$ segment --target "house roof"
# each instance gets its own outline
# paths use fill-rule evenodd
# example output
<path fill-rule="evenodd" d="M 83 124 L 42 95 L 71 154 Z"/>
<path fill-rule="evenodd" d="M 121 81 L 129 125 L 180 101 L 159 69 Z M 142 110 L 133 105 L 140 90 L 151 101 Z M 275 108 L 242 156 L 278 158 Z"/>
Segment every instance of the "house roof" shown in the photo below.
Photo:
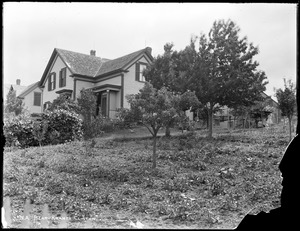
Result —
<path fill-rule="evenodd" d="M 263 97 L 266 99 L 267 98 L 271 100 L 276 106 L 278 106 L 278 102 L 275 101 L 272 97 L 268 95 L 264 92 L 261 92 Z"/>
<path fill-rule="evenodd" d="M 96 56 L 84 54 L 57 48 L 55 48 L 51 56 L 40 82 L 42 86 L 46 78 L 49 70 L 57 55 L 61 58 L 72 74 L 87 77 L 100 77 L 103 75 L 111 73 L 111 72 L 120 71 L 129 64 L 137 58 L 144 53 L 147 55 L 150 60 L 154 60 L 151 54 L 151 47 L 146 47 L 146 48 L 139 50 L 121 57 L 111 60 L 105 58 L 101 58 Z"/>
<path fill-rule="evenodd" d="M 94 77 L 97 73 L 102 63 L 105 62 L 105 59 L 103 60 L 99 57 L 91 55 L 88 55 L 71 51 L 69 51 L 61 49 L 56 48 L 55 50 L 56 50 L 58 54 L 62 59 L 73 74 L 83 75 L 85 76 Z"/>
<path fill-rule="evenodd" d="M 30 92 L 39 86 L 39 82 L 39 81 L 32 84 L 27 87 L 18 95 L 17 96 L 17 97 L 22 98 L 23 98 Z"/>
<path fill-rule="evenodd" d="M 148 48 L 142 49 L 137 51 L 121 57 L 105 62 L 102 64 L 97 73 L 96 76 L 100 76 L 107 73 L 118 70 L 120 70 L 122 69 L 136 58 L 145 52 L 147 52 L 151 60 L 152 60 L 151 52 L 151 48 L 147 47 Z"/>

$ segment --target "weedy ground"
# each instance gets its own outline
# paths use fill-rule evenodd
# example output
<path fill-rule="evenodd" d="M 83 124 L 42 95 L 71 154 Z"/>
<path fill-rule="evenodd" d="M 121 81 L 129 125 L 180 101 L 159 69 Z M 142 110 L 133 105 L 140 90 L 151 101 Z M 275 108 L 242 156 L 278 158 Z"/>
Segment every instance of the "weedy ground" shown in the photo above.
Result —
<path fill-rule="evenodd" d="M 213 139 L 207 139 L 204 131 L 186 132 L 172 131 L 173 137 L 165 138 L 162 130 L 158 143 L 158 152 L 157 169 L 152 171 L 152 140 L 146 130 L 139 128 L 122 131 L 97 138 L 87 150 L 85 143 L 78 141 L 59 145 L 18 149 L 5 148 L 4 153 L 3 177 L 4 185 L 3 196 L 11 200 L 11 227 L 20 228 L 24 222 L 24 204 L 26 200 L 31 200 L 31 210 L 25 212 L 29 221 L 27 225 L 31 228 L 41 228 L 44 204 L 49 206 L 49 227 L 54 228 L 59 227 L 59 219 L 64 213 L 67 218 L 65 226 L 69 228 L 85 227 L 86 221 L 93 228 L 130 228 L 131 221 L 139 221 L 147 228 L 235 228 L 247 213 L 255 214 L 261 211 L 268 211 L 280 206 L 281 176 L 278 166 L 289 140 L 288 133 L 283 131 L 281 126 L 270 129 L 240 130 L 222 130 L 216 131 Z"/>

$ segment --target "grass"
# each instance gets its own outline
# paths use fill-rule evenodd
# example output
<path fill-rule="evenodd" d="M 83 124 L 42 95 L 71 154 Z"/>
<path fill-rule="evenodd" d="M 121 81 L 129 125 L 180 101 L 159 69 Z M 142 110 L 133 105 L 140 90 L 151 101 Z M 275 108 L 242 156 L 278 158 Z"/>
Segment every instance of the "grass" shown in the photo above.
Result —
<path fill-rule="evenodd" d="M 67 218 L 65 226 L 72 228 L 86 227 L 86 222 L 93 228 L 130 228 L 133 222 L 139 221 L 147 228 L 234 228 L 248 212 L 256 213 L 262 210 L 267 211 L 280 206 L 281 178 L 278 166 L 288 142 L 288 134 L 282 132 L 281 128 L 249 130 L 218 131 L 213 140 L 206 139 L 203 130 L 192 133 L 183 133 L 172 130 L 173 137 L 165 138 L 162 130 L 158 143 L 158 158 L 156 171 L 151 170 L 152 139 L 143 128 L 135 128 L 133 132 L 125 131 L 109 134 L 97 139 L 87 155 L 84 142 L 73 142 L 61 145 L 38 147 L 16 150 L 4 149 L 4 169 L 3 173 L 4 185 L 4 198 L 10 197 L 11 207 L 11 228 L 22 228 L 24 212 L 30 219 L 30 228 L 41 228 L 44 206 L 48 205 L 50 219 L 48 227 L 57 228 L 60 224 L 57 220 L 65 213 Z M 23 211 L 27 200 L 31 201 L 31 211 Z"/>

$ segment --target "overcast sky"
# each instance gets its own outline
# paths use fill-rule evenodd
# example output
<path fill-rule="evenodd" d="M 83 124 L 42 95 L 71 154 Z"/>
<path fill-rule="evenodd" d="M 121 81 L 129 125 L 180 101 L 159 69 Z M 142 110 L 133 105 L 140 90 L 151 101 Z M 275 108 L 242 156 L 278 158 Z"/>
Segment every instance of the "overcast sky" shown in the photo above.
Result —
<path fill-rule="evenodd" d="M 21 79 L 21 85 L 28 85 L 40 79 L 49 60 L 54 48 L 59 48 L 87 54 L 92 49 L 96 50 L 96 55 L 105 58 L 113 59 L 130 53 L 148 46 L 152 47 L 153 57 L 163 53 L 163 45 L 171 41 L 174 45 L 174 49 L 181 50 L 188 44 L 192 35 L 199 35 L 201 31 L 207 35 L 215 20 L 224 19 L 232 19 L 240 28 L 240 38 L 247 36 L 248 41 L 259 47 L 259 54 L 253 58 L 260 63 L 259 69 L 265 71 L 269 82 L 266 93 L 274 96 L 273 88 L 283 88 L 283 78 L 291 79 L 296 83 L 296 18 L 297 4 L 291 4 L 254 3 L 246 4 L 224 3 L 107 3 L 17 3 L 8 2 L 3 4 L 3 83 L 15 83 L 17 78 Z"/>

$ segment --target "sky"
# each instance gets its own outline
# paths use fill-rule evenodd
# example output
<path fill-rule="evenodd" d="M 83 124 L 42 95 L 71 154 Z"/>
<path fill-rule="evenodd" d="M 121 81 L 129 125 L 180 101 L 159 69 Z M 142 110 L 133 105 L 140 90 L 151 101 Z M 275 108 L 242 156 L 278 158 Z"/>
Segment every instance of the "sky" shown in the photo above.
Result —
<path fill-rule="evenodd" d="M 274 88 L 284 88 L 283 78 L 290 79 L 296 83 L 296 59 L 297 55 L 296 32 L 297 4 L 273 3 L 153 3 L 60 3 L 24 2 L 4 2 L 2 26 L 3 30 L 2 54 L 3 58 L 3 83 L 10 83 L 15 84 L 16 79 L 21 79 L 21 84 L 26 86 L 40 80 L 52 53 L 55 48 L 59 48 L 87 54 L 92 50 L 96 50 L 96 56 L 104 58 L 113 59 L 150 46 L 154 57 L 164 52 L 163 48 L 166 43 L 174 43 L 174 50 L 183 50 L 188 44 L 192 36 L 197 36 L 203 33 L 207 35 L 212 26 L 214 21 L 222 19 L 226 20 L 230 19 L 235 22 L 240 29 L 240 38 L 247 36 L 248 42 L 259 48 L 259 54 L 253 58 L 260 64 L 257 69 L 265 72 L 269 83 L 266 92 L 269 96 L 274 96 Z"/>

